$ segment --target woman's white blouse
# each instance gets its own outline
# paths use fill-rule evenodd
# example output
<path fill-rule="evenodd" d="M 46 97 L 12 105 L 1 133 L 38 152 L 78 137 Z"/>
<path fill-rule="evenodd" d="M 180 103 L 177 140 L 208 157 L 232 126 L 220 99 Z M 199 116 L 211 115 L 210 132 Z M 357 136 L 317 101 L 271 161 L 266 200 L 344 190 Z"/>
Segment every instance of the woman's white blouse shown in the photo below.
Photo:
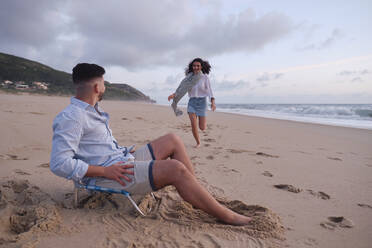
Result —
<path fill-rule="evenodd" d="M 189 97 L 209 97 L 209 98 L 213 97 L 213 95 L 209 79 L 207 75 L 203 74 L 203 75 L 201 78 L 188 92 Z"/>

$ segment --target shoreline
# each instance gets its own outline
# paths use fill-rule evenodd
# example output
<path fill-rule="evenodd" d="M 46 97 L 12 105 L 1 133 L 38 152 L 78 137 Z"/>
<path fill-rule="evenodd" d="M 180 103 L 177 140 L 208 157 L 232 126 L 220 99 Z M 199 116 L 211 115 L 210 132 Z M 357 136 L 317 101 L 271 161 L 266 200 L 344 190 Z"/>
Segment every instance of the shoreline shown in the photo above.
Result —
<path fill-rule="evenodd" d="M 357 129 L 368 130 L 372 130 L 372 120 L 371 122 L 371 126 L 365 127 L 367 126 L 356 126 L 352 124 L 330 123 L 325 120 L 328 118 L 321 118 L 321 117 L 317 120 L 312 119 L 307 121 L 306 118 L 314 118 L 312 117 L 285 116 L 277 116 L 279 117 L 271 116 L 265 116 L 265 114 L 261 115 L 257 114 L 240 113 L 230 112 L 222 110 L 217 109 L 216 112 L 236 115 L 240 115 L 244 116 L 261 118 L 288 121 L 321 125 L 328 126 L 337 127 L 341 127 Z M 15 92 L 9 92 L 0 90 L 0 94 L 19 95 L 41 96 L 54 97 L 59 97 L 63 98 L 65 97 L 70 98 L 73 96 L 61 95 L 50 95 L 41 93 L 19 92 L 21 91 Z M 170 107 L 170 104 L 158 103 L 149 102 L 143 101 L 130 100 L 110 99 L 105 99 L 102 101 L 126 102 L 142 103 L 146 104 Z M 179 107 L 185 110 L 187 107 L 186 103 L 185 105 L 179 105 Z M 354 104 L 356 105 L 372 105 L 370 104 Z M 340 119 L 328 119 L 329 120 L 334 120 L 338 121 Z M 332 105 L 343 105 L 341 104 L 329 104 Z M 211 110 L 209 109 L 206 111 L 211 112 Z M 350 121 L 345 119 L 346 120 L 341 119 L 344 121 Z M 267 104 L 270 105 L 272 104 Z M 285 105 L 287 104 L 282 104 Z M 316 105 L 318 104 L 313 104 Z"/>
<path fill-rule="evenodd" d="M 216 112 L 230 114 L 261 118 L 279 120 L 292 121 L 302 123 L 306 123 L 322 125 L 328 126 L 353 128 L 367 130 L 372 130 L 372 119 L 369 126 L 353 124 L 337 123 L 330 123 L 333 121 L 358 121 L 360 120 L 340 119 L 334 119 L 323 117 L 307 117 L 293 116 L 277 114 L 277 117 L 272 114 L 256 114 L 242 113 L 230 112 L 225 110 L 221 110 L 217 108 Z M 154 103 L 155 105 L 164 106 L 169 106 L 171 105 L 164 104 Z M 185 109 L 187 108 L 187 105 L 181 105 L 180 108 Z M 211 112 L 211 110 L 209 109 L 206 111 Z M 370 105 L 369 103 L 364 105 Z M 360 105 L 359 103 L 355 105 Z M 267 104 L 270 105 L 272 104 Z M 297 104 L 292 104 L 295 105 Z"/>
<path fill-rule="evenodd" d="M 341 127 L 357 129 L 368 130 L 372 130 L 372 120 L 371 122 L 371 126 L 366 127 L 364 126 L 353 126 L 352 124 L 348 125 L 346 124 L 332 123 L 326 122 L 327 118 L 323 118 L 325 119 L 324 123 L 319 117 L 320 121 L 312 120 L 303 120 L 307 118 L 313 118 L 311 117 L 292 117 L 288 116 L 278 117 L 270 116 L 258 115 L 243 113 L 238 113 L 225 111 L 217 109 L 216 112 L 220 113 L 224 113 L 228 114 L 245 116 L 252 117 L 268 119 L 279 120 L 295 122 L 300 123 L 305 123 L 321 125 L 328 126 L 337 127 Z M 161 106 L 169 106 L 170 108 L 170 105 L 164 104 L 153 103 L 153 104 Z M 180 108 L 184 110 L 186 110 L 187 106 L 185 105 L 181 105 Z M 211 112 L 210 108 L 206 111 Z M 339 120 L 337 119 L 329 119 L 332 120 Z M 296 118 L 300 118 L 297 121 Z"/>

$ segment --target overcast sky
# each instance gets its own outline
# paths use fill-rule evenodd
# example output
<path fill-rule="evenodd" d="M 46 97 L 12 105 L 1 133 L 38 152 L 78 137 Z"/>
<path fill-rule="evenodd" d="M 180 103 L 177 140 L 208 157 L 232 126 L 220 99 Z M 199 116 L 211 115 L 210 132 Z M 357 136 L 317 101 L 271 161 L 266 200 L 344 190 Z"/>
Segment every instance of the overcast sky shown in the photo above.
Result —
<path fill-rule="evenodd" d="M 332 0 L 326 1 L 270 0 L 223 0 L 219 1 L 199 0 L 163 0 L 149 1 L 115 0 L 63 1 L 41 0 L 2 0 L 0 11 L 0 51 L 38 61 L 54 68 L 68 72 L 79 62 L 98 63 L 106 68 L 105 79 L 113 83 L 128 83 L 161 103 L 166 103 L 166 97 L 174 91 L 184 75 L 184 68 L 194 57 L 200 57 L 209 61 L 212 66 L 210 77 L 217 103 L 372 103 L 372 0 Z"/>

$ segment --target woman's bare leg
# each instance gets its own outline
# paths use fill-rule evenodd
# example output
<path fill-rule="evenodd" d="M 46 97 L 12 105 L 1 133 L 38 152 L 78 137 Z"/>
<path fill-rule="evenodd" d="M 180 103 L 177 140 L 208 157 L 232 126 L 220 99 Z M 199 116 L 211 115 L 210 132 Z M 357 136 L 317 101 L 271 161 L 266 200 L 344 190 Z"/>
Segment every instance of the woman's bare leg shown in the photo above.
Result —
<path fill-rule="evenodd" d="M 200 146 L 200 140 L 198 130 L 197 121 L 197 117 L 195 113 L 189 113 L 190 123 L 191 121 L 192 132 L 197 144 L 196 143 L 196 148 Z"/>
<path fill-rule="evenodd" d="M 185 165 L 178 161 L 173 159 L 169 160 L 155 161 L 153 168 L 154 185 L 159 189 L 168 185 L 174 185 L 181 197 L 195 207 L 204 211 L 222 221 L 228 224 L 237 225 L 244 225 L 251 221 L 251 218 L 236 213 L 220 204 L 199 184 L 194 176 L 190 172 Z"/>
<path fill-rule="evenodd" d="M 199 129 L 203 131 L 206 129 L 206 116 L 199 116 Z"/>
<path fill-rule="evenodd" d="M 181 139 L 177 135 L 170 133 L 156 139 L 150 143 L 153 150 L 154 154 L 156 160 L 164 160 L 168 158 L 174 159 L 179 161 L 186 166 L 193 176 L 194 174 L 194 169 L 192 164 L 190 160 L 185 147 Z"/>

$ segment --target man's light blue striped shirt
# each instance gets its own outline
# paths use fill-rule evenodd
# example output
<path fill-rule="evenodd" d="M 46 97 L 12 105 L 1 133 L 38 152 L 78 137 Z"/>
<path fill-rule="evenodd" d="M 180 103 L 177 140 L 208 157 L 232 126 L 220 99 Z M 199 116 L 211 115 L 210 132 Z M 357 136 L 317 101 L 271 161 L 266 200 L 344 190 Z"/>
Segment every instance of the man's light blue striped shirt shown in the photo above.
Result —
<path fill-rule="evenodd" d="M 53 135 L 50 165 L 52 172 L 59 176 L 77 181 L 83 178 L 88 169 L 88 165 L 109 166 L 120 161 L 129 161 L 127 160 L 134 157 L 127 152 L 127 148 L 119 146 L 113 136 L 108 124 L 109 119 L 109 115 L 96 105 L 94 107 L 87 103 L 79 100 L 73 97 L 70 105 L 57 115 L 53 122 Z"/>

